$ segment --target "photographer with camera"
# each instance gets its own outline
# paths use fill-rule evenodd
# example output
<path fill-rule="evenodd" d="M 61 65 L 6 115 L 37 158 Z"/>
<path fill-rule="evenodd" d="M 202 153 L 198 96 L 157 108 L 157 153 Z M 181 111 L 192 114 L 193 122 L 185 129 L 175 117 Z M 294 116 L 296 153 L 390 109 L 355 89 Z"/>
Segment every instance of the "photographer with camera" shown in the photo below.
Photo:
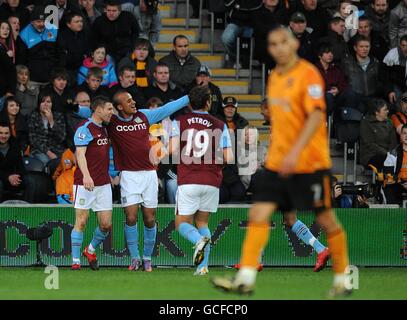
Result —
<path fill-rule="evenodd" d="M 347 185 L 343 185 L 343 183 L 339 183 L 336 177 L 332 177 L 332 186 L 333 190 L 332 195 L 332 203 L 333 207 L 338 208 L 369 208 L 367 201 L 367 199 L 370 195 L 369 188 L 368 184 Z"/>
<path fill-rule="evenodd" d="M 384 164 L 383 172 L 385 177 L 384 182 L 384 188 L 383 188 L 386 199 L 387 204 L 397 204 L 401 205 L 403 201 L 403 193 L 407 193 L 407 124 L 404 124 L 401 129 L 400 134 L 400 139 L 401 143 L 397 147 L 387 154 Z"/>

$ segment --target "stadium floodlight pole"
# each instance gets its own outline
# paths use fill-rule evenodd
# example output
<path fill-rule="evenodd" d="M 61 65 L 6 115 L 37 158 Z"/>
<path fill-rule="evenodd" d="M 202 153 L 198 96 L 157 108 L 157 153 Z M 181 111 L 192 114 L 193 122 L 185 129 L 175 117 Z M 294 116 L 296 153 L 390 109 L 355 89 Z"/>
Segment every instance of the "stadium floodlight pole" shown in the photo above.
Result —
<path fill-rule="evenodd" d="M 190 6 L 190 1 L 188 0 L 186 0 L 186 24 L 185 29 L 187 30 L 189 29 L 190 19 L 190 9 L 189 4 Z"/>
<path fill-rule="evenodd" d="M 200 0 L 199 5 L 199 17 L 198 34 L 198 43 L 201 43 L 202 39 L 203 27 L 202 28 L 203 20 L 202 22 L 203 16 L 202 12 L 203 8 L 203 0 Z"/>

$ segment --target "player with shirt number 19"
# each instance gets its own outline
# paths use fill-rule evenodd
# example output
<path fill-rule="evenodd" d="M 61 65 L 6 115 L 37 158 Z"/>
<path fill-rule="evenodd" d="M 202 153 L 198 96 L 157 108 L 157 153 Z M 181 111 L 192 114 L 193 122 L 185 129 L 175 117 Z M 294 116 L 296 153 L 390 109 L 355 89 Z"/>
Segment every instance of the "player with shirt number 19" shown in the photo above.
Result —
<path fill-rule="evenodd" d="M 74 179 L 74 206 L 76 213 L 75 225 L 71 233 L 72 255 L 73 261 L 72 270 L 79 270 L 81 265 L 80 262 L 80 252 L 83 240 L 83 234 L 89 215 L 89 208 L 97 213 L 99 224 L 95 231 L 91 243 L 84 249 L 83 254 L 87 259 L 92 270 L 98 270 L 97 258 L 95 252 L 96 248 L 105 240 L 109 233 L 111 227 L 112 213 L 112 192 L 110 182 L 110 177 L 108 172 L 109 164 L 109 148 L 110 146 L 108 136 L 104 123 L 108 123 L 113 115 L 113 105 L 105 97 L 96 97 L 90 106 L 93 111 L 92 117 L 84 121 L 77 129 L 74 138 L 78 168 L 75 172 Z"/>
<path fill-rule="evenodd" d="M 175 224 L 178 231 L 182 236 L 194 244 L 195 250 L 193 257 L 193 263 L 198 267 L 194 275 L 206 275 L 208 271 L 208 264 L 211 233 L 208 227 L 209 215 L 217 211 L 219 200 L 219 188 L 222 181 L 222 170 L 224 162 L 228 163 L 233 160 L 233 151 L 228 129 L 224 123 L 207 112 L 211 107 L 210 91 L 207 87 L 198 86 L 192 89 L 189 95 L 192 112 L 177 117 L 173 122 L 169 151 L 176 156 L 180 155 L 180 162 L 177 166 L 178 184 L 176 199 L 176 213 Z"/>

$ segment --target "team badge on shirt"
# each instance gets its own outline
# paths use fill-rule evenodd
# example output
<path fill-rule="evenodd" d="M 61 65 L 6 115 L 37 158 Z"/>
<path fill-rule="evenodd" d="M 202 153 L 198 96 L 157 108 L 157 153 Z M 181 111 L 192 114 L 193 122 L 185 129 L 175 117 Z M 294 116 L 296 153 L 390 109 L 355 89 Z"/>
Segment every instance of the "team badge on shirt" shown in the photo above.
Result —
<path fill-rule="evenodd" d="M 315 99 L 317 99 L 321 98 L 323 93 L 321 85 L 315 84 L 313 85 L 308 86 L 308 92 L 311 97 Z"/>
<path fill-rule="evenodd" d="M 78 139 L 81 140 L 85 140 L 86 136 L 84 133 L 79 133 L 78 135 Z"/>
<path fill-rule="evenodd" d="M 79 204 L 81 205 L 85 205 L 85 199 L 81 198 L 80 200 L 79 198 Z"/>
<path fill-rule="evenodd" d="M 133 120 L 137 123 L 141 123 L 144 121 L 139 117 L 138 117 Z"/>

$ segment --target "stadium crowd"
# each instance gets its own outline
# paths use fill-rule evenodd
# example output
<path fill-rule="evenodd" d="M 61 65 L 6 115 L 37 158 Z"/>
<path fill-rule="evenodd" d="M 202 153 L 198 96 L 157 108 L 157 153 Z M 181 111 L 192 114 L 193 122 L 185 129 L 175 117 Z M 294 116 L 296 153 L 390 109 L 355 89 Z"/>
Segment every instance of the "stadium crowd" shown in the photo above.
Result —
<path fill-rule="evenodd" d="M 55 201 L 68 204 L 72 199 L 73 172 L 75 167 L 73 135 L 77 126 L 83 120 L 78 114 L 79 107 L 90 107 L 91 101 L 98 96 L 107 96 L 110 100 L 119 89 L 128 92 L 136 102 L 137 108 L 157 108 L 186 94 L 195 86 L 208 86 L 211 92 L 212 104 L 210 113 L 225 122 L 235 138 L 239 129 L 244 129 L 244 148 L 247 155 L 257 161 L 256 169 L 240 174 L 239 163 L 224 166 L 220 198 L 221 203 L 237 203 L 247 201 L 253 184 L 264 163 L 265 151 L 259 146 L 256 154 L 250 154 L 250 145 L 257 144 L 258 132 L 238 111 L 238 102 L 234 96 L 223 96 L 221 90 L 211 82 L 211 70 L 190 53 L 188 37 L 180 34 L 173 39 L 173 50 L 156 62 L 154 50 L 161 27 L 160 11 L 156 0 L 11 0 L 4 0 L 0 8 L 0 200 L 18 197 L 30 202 Z M 226 0 L 217 2 L 227 17 L 221 38 L 226 54 L 225 66 L 230 67 L 245 63 L 236 60 L 237 37 L 249 35 L 254 38 L 254 58 L 271 70 L 274 64 L 267 51 L 266 38 L 269 30 L 280 24 L 286 25 L 300 41 L 298 52 L 301 57 L 315 64 L 325 80 L 327 111 L 334 123 L 332 137 L 336 137 L 336 128 L 346 121 L 360 122 L 360 163 L 366 167 L 372 165 L 380 171 L 391 166 L 386 166 L 400 151 L 397 135 L 403 136 L 403 127 L 407 122 L 407 0 L 322 0 Z M 176 165 L 166 163 L 156 166 L 161 183 L 161 202 L 175 203 L 176 181 Z M 405 165 L 407 158 L 404 152 L 404 157 L 399 155 L 393 170 L 387 171 L 395 183 L 399 183 L 403 188 L 396 188 L 398 193 L 403 192 L 407 177 Z M 57 21 L 47 21 L 46 8 L 49 4 L 57 7 Z M 111 185 L 117 189 L 117 173 L 111 160 Z M 157 130 L 170 130 L 171 119 L 164 119 Z M 266 124 L 269 124 L 266 99 L 261 105 Z M 191 1 L 194 17 L 198 16 L 199 1 Z M 152 146 L 160 135 L 150 131 Z M 212 1 L 206 0 L 203 7 L 210 9 Z M 349 9 L 355 7 L 359 10 L 352 13 Z M 47 198 L 48 193 L 53 195 L 53 200 Z M 164 146 L 169 142 L 162 139 Z"/>

